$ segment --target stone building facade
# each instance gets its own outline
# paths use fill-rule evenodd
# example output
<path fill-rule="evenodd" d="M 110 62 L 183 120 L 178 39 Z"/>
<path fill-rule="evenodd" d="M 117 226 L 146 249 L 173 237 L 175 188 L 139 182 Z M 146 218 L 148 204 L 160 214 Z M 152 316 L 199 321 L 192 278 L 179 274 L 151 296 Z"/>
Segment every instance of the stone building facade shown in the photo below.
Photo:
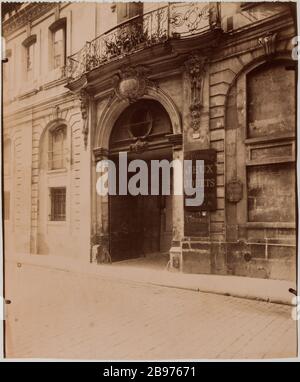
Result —
<path fill-rule="evenodd" d="M 21 253 L 62 256 L 86 262 L 99 260 L 92 250 L 95 245 L 110 252 L 113 261 L 159 252 L 170 253 L 170 267 L 181 272 L 232 275 L 291 280 L 296 278 L 296 181 L 295 177 L 296 113 L 296 61 L 292 59 L 293 37 L 297 34 L 293 4 L 289 3 L 82 3 L 32 3 L 2 7 L 2 23 L 6 60 L 3 66 L 4 108 L 3 131 L 5 222 L 5 245 L 7 253 Z M 118 152 L 127 152 L 129 160 L 202 158 L 208 166 L 204 204 L 199 208 L 185 208 L 184 195 L 135 196 L 100 196 L 96 194 L 97 163 L 104 158 L 115 160 Z"/>

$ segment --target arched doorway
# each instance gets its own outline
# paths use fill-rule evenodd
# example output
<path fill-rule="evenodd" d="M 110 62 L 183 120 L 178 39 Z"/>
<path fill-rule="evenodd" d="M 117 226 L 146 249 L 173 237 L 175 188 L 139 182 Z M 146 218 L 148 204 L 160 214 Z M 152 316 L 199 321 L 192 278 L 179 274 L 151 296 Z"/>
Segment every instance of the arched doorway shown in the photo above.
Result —
<path fill-rule="evenodd" d="M 132 195 L 128 193 L 124 195 L 109 195 L 109 223 L 110 253 L 113 261 L 118 261 L 161 253 L 168 253 L 171 246 L 172 234 L 172 195 L 162 195 L 161 189 L 158 195 L 151 195 L 151 176 L 150 165 L 152 160 L 165 160 L 172 161 L 173 154 L 171 145 L 167 137 L 172 133 L 172 126 L 169 116 L 163 106 L 155 100 L 143 99 L 128 106 L 118 118 L 111 133 L 109 143 L 109 158 L 115 162 L 118 171 L 119 152 L 127 152 L 128 163 L 135 159 L 141 159 L 147 163 L 148 173 L 148 195 Z M 134 176 L 133 172 L 127 177 Z"/>

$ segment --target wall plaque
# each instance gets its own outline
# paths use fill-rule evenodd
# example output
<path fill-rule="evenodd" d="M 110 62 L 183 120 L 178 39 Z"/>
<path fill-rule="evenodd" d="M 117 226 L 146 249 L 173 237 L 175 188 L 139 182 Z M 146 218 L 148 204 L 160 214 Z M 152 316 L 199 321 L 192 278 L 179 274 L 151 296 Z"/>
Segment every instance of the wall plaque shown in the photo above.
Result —
<path fill-rule="evenodd" d="M 185 152 L 184 159 L 187 160 L 192 160 L 192 177 L 193 187 L 196 183 L 196 160 L 204 160 L 204 200 L 201 206 L 186 206 L 186 199 L 194 197 L 185 195 L 185 209 L 189 211 L 212 211 L 216 210 L 217 206 L 216 181 L 216 150 L 212 149 L 207 149 L 205 150 L 200 150 Z"/>
<path fill-rule="evenodd" d="M 209 226 L 208 217 L 207 215 L 203 216 L 204 212 L 185 210 L 184 223 L 184 232 L 185 236 L 200 237 L 208 237 L 209 235 Z"/>
<path fill-rule="evenodd" d="M 226 185 L 226 200 L 232 203 L 236 203 L 240 201 L 242 199 L 243 195 L 243 185 L 241 181 L 236 179 L 231 181 Z"/>

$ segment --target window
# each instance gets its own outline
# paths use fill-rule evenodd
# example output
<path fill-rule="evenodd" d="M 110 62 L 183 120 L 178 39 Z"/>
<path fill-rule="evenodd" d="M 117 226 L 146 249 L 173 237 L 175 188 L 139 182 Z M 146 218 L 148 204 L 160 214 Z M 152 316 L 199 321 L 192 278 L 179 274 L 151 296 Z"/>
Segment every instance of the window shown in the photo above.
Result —
<path fill-rule="evenodd" d="M 52 66 L 54 69 L 61 68 L 65 66 L 66 56 L 66 18 L 62 18 L 57 20 L 49 27 L 51 35 L 51 41 L 52 41 L 50 54 L 52 58 Z"/>
<path fill-rule="evenodd" d="M 59 68 L 63 66 L 64 66 L 65 62 L 64 45 L 64 31 L 61 27 L 61 29 L 59 29 L 55 32 L 54 33 L 53 42 L 54 40 L 54 50 L 53 48 L 54 56 L 54 68 Z"/>
<path fill-rule="evenodd" d="M 10 192 L 6 191 L 4 191 L 4 220 L 9 220 L 10 218 Z"/>
<path fill-rule="evenodd" d="M 64 187 L 50 188 L 51 209 L 50 218 L 51 221 L 65 221 L 66 219 L 66 188 Z"/>
<path fill-rule="evenodd" d="M 25 65 L 27 80 L 31 79 L 33 76 L 34 67 L 35 49 L 36 39 L 36 35 L 30 35 L 24 40 L 22 44 L 23 44 L 25 51 Z"/>
<path fill-rule="evenodd" d="M 49 170 L 54 170 L 61 169 L 65 168 L 65 156 L 66 134 L 66 125 L 61 125 L 49 131 Z"/>
<path fill-rule="evenodd" d="M 3 150 L 3 168 L 4 176 L 9 176 L 11 172 L 11 143 L 9 139 L 8 139 L 4 141 Z"/>
<path fill-rule="evenodd" d="M 130 125 L 129 123 L 128 128 L 134 137 L 142 137 L 147 135 L 150 131 L 152 127 L 152 116 L 150 112 L 147 108 L 142 108 L 135 110 L 130 120 Z"/>
<path fill-rule="evenodd" d="M 167 139 L 166 136 L 172 132 L 172 125 L 169 117 L 162 105 L 156 101 L 152 100 L 139 100 L 128 107 L 120 116 L 116 122 L 110 137 L 110 150 L 116 150 L 123 151 L 126 146 L 130 151 L 130 145 L 140 141 L 144 142 L 148 141 L 153 143 L 156 140 Z"/>
<path fill-rule="evenodd" d="M 34 44 L 32 44 L 27 47 L 26 48 L 26 68 L 27 72 L 32 71 L 33 67 L 34 53 Z"/>
<path fill-rule="evenodd" d="M 127 19 L 128 19 L 128 8 L 129 4 L 127 3 L 121 3 L 117 4 L 117 15 L 118 23 L 122 22 Z"/>
<path fill-rule="evenodd" d="M 123 22 L 135 16 L 140 15 L 143 13 L 143 3 L 141 2 L 130 2 L 128 3 L 124 2 L 120 2 L 118 3 L 117 4 L 117 20 L 118 24 Z"/>

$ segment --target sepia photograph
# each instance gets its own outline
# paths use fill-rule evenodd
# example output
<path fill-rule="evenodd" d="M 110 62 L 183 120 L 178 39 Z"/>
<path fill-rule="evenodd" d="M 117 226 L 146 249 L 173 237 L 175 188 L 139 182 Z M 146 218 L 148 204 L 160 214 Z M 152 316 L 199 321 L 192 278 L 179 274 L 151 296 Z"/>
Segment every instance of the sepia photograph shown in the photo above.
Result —
<path fill-rule="evenodd" d="M 130 366 L 130 361 L 173 361 L 169 366 L 146 369 L 146 376 L 197 376 L 192 364 L 183 370 L 176 361 L 258 361 L 294 361 L 298 359 L 298 329 L 300 300 L 298 296 L 298 248 L 297 159 L 298 1 L 231 1 L 121 2 L 93 1 L 1 1 L 1 189 L 2 213 L 1 284 L 2 360 L 109 361 L 111 366 L 104 370 L 103 376 L 119 376 L 134 379 L 145 372 Z M 114 367 L 114 361 L 129 361 L 126 369 Z"/>

